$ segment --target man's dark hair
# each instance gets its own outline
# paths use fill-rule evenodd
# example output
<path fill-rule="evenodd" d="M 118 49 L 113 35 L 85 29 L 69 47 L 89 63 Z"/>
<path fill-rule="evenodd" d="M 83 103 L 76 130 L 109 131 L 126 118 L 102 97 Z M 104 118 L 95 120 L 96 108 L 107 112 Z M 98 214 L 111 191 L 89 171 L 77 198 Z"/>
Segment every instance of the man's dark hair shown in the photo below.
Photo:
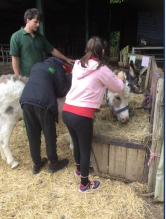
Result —
<path fill-rule="evenodd" d="M 39 19 L 41 22 L 42 18 L 42 17 L 40 13 L 36 8 L 31 8 L 33 9 L 29 9 L 25 12 L 24 16 L 24 20 L 26 24 L 27 23 L 27 19 L 31 20 L 35 18 Z"/>

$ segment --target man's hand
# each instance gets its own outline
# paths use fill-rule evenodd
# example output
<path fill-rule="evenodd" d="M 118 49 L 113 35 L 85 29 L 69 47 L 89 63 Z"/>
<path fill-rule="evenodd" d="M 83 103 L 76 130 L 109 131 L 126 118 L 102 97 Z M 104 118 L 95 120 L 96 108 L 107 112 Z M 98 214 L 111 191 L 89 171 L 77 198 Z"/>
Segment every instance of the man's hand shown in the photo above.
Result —
<path fill-rule="evenodd" d="M 76 61 L 75 60 L 69 59 L 69 58 L 65 56 L 60 52 L 56 49 L 54 48 L 52 52 L 51 50 L 51 54 L 56 57 L 65 61 L 69 64 L 74 65 L 72 64 Z"/>
<path fill-rule="evenodd" d="M 67 60 L 66 60 L 68 64 L 69 64 L 73 65 L 75 61 L 76 60 L 74 60 L 67 58 Z"/>

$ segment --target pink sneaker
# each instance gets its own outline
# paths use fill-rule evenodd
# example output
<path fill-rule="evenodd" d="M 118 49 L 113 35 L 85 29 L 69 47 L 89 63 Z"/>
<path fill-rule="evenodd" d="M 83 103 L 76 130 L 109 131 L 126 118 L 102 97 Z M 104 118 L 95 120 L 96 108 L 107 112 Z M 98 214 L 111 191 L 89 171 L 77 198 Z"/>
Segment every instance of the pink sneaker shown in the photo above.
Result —
<path fill-rule="evenodd" d="M 76 177 L 80 177 L 81 176 L 81 172 L 76 169 L 74 173 Z"/>
<path fill-rule="evenodd" d="M 99 188 L 100 184 L 100 182 L 98 181 L 89 181 L 89 183 L 85 186 L 83 186 L 80 182 L 80 186 L 78 191 L 81 192 L 89 192 L 91 190 L 95 190 Z"/>
<path fill-rule="evenodd" d="M 75 170 L 74 174 L 76 177 L 80 177 L 81 176 L 81 172 L 76 169 Z M 89 167 L 89 174 L 92 174 L 94 171 L 93 167 Z"/>

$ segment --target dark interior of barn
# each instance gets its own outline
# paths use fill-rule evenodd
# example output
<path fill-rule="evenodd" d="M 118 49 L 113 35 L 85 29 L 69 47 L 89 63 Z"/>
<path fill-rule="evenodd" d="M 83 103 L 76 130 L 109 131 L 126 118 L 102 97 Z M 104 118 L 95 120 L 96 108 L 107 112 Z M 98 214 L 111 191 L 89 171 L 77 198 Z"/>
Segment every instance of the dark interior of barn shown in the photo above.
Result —
<path fill-rule="evenodd" d="M 141 39 L 149 46 L 164 46 L 164 2 L 161 0 L 156 1 L 144 0 L 75 0 L 42 0 L 44 1 L 36 0 L 0 0 L 0 23 L 1 29 L 0 44 L 9 44 L 10 42 L 11 35 L 18 30 L 24 25 L 24 19 L 23 19 L 25 11 L 30 8 L 37 8 L 41 10 L 43 18 L 43 32 L 50 43 L 67 56 L 74 58 L 79 58 L 83 55 L 86 42 L 92 36 L 96 35 L 101 37 L 108 41 L 110 45 L 118 49 L 111 55 L 116 57 L 120 50 L 129 45 L 130 49 L 134 46 L 141 46 Z M 118 43 L 112 37 L 118 34 Z"/>

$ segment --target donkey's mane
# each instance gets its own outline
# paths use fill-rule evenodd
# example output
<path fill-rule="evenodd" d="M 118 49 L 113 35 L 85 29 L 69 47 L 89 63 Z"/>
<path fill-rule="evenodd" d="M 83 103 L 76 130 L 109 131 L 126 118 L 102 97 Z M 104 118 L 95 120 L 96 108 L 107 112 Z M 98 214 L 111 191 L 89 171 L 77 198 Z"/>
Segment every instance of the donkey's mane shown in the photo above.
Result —
<path fill-rule="evenodd" d="M 119 94 L 124 98 L 128 98 L 130 94 L 130 87 L 129 89 L 128 83 L 129 83 L 126 78 L 127 78 L 126 74 L 124 70 L 125 69 L 120 68 L 118 70 L 117 68 L 114 72 L 116 76 L 117 75 L 121 72 L 125 73 L 124 74 L 125 80 L 124 84 L 124 88 L 122 92 Z"/>
<path fill-rule="evenodd" d="M 10 80 L 14 81 L 14 82 L 18 81 L 22 83 L 27 84 L 25 83 L 29 80 L 28 79 L 27 77 L 12 75 L 13 74 L 9 74 L 7 75 L 2 75 L 0 78 L 0 83 L 6 83 Z"/>

